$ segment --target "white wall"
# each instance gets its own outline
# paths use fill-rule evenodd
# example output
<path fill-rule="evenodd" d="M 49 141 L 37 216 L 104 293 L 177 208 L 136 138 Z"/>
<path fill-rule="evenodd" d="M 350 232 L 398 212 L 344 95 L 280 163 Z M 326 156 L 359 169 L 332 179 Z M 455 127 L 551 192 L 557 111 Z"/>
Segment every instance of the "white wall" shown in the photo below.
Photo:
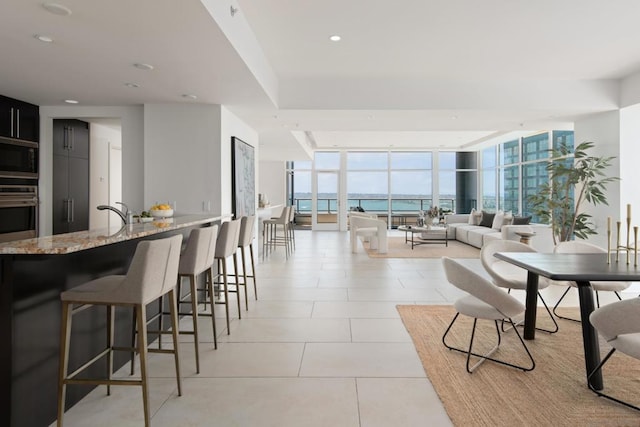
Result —
<path fill-rule="evenodd" d="M 626 107 L 631 106 L 640 103 L 640 73 L 637 73 L 622 80 L 620 86 L 620 107 Z"/>
<path fill-rule="evenodd" d="M 260 171 L 258 183 L 257 193 L 261 193 L 265 194 L 269 202 L 274 205 L 287 203 L 286 196 L 286 161 L 260 161 L 259 164 Z"/>
<path fill-rule="evenodd" d="M 576 145 L 582 142 L 591 141 L 596 144 L 590 154 L 597 156 L 611 156 L 616 158 L 612 161 L 612 165 L 607 171 L 609 176 L 622 177 L 621 166 L 623 153 L 620 148 L 620 111 L 614 111 L 605 113 L 595 114 L 583 120 L 577 121 L 574 128 Z M 590 237 L 589 241 L 602 247 L 607 247 L 607 217 L 611 216 L 615 228 L 615 222 L 621 218 L 624 224 L 624 215 L 626 218 L 626 203 L 628 203 L 626 196 L 621 196 L 621 182 L 613 182 L 607 186 L 607 198 L 609 205 L 600 205 L 596 208 L 589 204 L 585 204 L 585 211 L 593 216 L 592 221 L 596 227 L 597 235 Z M 640 215 L 640 204 L 638 212 Z"/>
<path fill-rule="evenodd" d="M 43 236 L 52 234 L 52 182 L 53 160 L 52 139 L 53 119 L 60 118 L 77 118 L 82 120 L 101 118 L 120 119 L 122 134 L 122 179 L 125 184 L 122 196 L 124 201 L 130 204 L 132 209 L 139 210 L 143 207 L 144 189 L 144 149 L 143 106 L 122 106 L 118 107 L 92 106 L 40 106 L 40 177 L 39 181 L 40 203 L 40 235 Z"/>
<path fill-rule="evenodd" d="M 640 103 L 633 106 L 621 109 L 620 114 L 621 118 L 620 135 L 620 174 L 621 180 L 620 184 L 621 204 L 626 204 L 628 203 L 632 205 L 632 225 L 640 225 L 640 191 L 638 191 L 638 159 L 640 159 Z"/>
<path fill-rule="evenodd" d="M 110 165 L 110 150 L 112 146 L 121 148 L 122 144 L 121 129 L 94 122 L 90 124 L 90 151 L 89 204 L 90 208 L 89 215 L 89 229 L 108 227 L 110 224 L 115 225 L 121 224 L 121 220 L 115 213 L 108 211 L 98 211 L 95 206 L 113 204 L 111 195 L 117 196 L 119 202 L 122 197 L 121 177 L 122 169 L 113 171 L 120 176 L 112 176 Z M 114 190 L 113 183 L 120 183 L 120 188 Z"/>
<path fill-rule="evenodd" d="M 220 177 L 220 106 L 199 104 L 145 104 L 144 109 L 144 145 L 145 149 L 144 166 L 144 205 L 147 209 L 157 202 L 170 202 L 179 214 L 192 213 L 201 213 L 207 211 L 220 212 L 220 196 L 222 183 Z"/>

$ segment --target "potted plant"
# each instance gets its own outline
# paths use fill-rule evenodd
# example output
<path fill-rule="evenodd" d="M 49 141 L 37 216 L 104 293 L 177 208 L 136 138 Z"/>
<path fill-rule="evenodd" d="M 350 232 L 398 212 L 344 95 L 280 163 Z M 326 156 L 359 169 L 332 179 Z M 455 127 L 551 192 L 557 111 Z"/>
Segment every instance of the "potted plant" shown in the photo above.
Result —
<path fill-rule="evenodd" d="M 614 157 L 598 157 L 588 155 L 587 151 L 594 146 L 594 142 L 583 142 L 573 149 L 563 144 L 556 149 L 550 149 L 551 159 L 545 167 L 549 174 L 549 181 L 541 185 L 537 193 L 530 195 L 527 199 L 532 206 L 532 213 L 536 215 L 540 221 L 551 225 L 554 245 L 559 242 L 572 240 L 574 236 L 581 239 L 587 239 L 589 235 L 596 234 L 590 215 L 582 210 L 585 202 L 595 206 L 601 204 L 608 205 L 605 189 L 609 183 L 619 180 L 619 177 L 610 177 L 606 175 L 606 171 Z"/>

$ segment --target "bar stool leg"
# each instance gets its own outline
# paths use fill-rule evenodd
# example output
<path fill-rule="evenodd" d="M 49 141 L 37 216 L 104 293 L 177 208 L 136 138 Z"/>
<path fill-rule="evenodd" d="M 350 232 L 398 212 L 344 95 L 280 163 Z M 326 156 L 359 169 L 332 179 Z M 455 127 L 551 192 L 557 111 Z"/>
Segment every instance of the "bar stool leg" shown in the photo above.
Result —
<path fill-rule="evenodd" d="M 113 357 L 114 335 L 114 324 L 115 306 L 106 306 L 107 314 L 107 346 L 109 349 L 107 356 L 107 377 L 109 381 L 112 379 L 113 365 Z M 107 395 L 110 396 L 111 394 L 111 385 L 107 383 Z"/>
<path fill-rule="evenodd" d="M 242 263 L 243 274 L 245 297 L 245 305 L 247 312 L 248 310 L 248 285 L 246 259 L 245 249 L 246 248 L 242 247 L 238 249 L 241 251 Z"/>
<path fill-rule="evenodd" d="M 196 373 L 199 374 L 200 373 L 199 356 L 199 350 L 198 321 L 198 301 L 196 285 L 196 279 L 195 275 L 187 275 L 188 279 L 190 283 L 191 299 L 192 313 L 193 330 L 194 336 L 195 358 L 196 362 Z"/>
<path fill-rule="evenodd" d="M 60 341 L 61 351 L 61 356 L 59 362 L 58 402 L 58 409 L 57 426 L 62 427 L 65 408 L 66 394 L 66 386 L 65 379 L 68 373 L 69 350 L 71 326 L 71 311 L 68 303 L 63 301 L 62 304 L 62 320 Z"/>
<path fill-rule="evenodd" d="M 132 313 L 132 318 L 131 341 L 131 358 L 130 375 L 134 376 L 135 372 L 135 366 L 136 344 L 136 338 L 137 310 L 134 305 Z"/>
<path fill-rule="evenodd" d="M 220 263 L 222 264 L 223 278 L 224 287 L 225 305 L 226 314 L 227 330 L 228 335 L 230 335 L 230 322 L 229 313 L 228 290 L 228 283 L 227 272 L 226 259 L 224 260 L 219 260 L 219 269 L 220 267 Z"/>
<path fill-rule="evenodd" d="M 240 291 L 241 287 L 239 280 L 240 276 L 238 270 L 238 263 L 237 250 L 235 251 L 233 255 L 233 261 L 235 281 L 236 294 L 238 311 L 239 319 L 241 319 L 241 295 L 240 297 L 241 289 Z"/>
<path fill-rule="evenodd" d="M 249 246 L 250 255 L 251 261 L 252 275 L 254 287 L 254 292 L 255 298 L 257 301 L 257 294 L 256 275 L 253 249 L 252 242 Z"/>
<path fill-rule="evenodd" d="M 138 332 L 138 349 L 140 362 L 141 380 L 144 414 L 145 426 L 150 426 L 150 418 L 149 399 L 147 379 L 147 338 L 146 315 L 146 307 L 142 304 L 136 306 L 136 320 Z"/>
<path fill-rule="evenodd" d="M 216 327 L 214 305 L 215 307 L 215 299 L 214 301 L 215 296 L 213 287 L 213 283 L 212 266 L 206 271 L 206 276 L 209 293 L 208 291 L 211 308 L 212 326 L 214 342 L 214 349 L 217 349 L 217 332 Z"/>
<path fill-rule="evenodd" d="M 174 351 L 174 355 L 176 374 L 178 394 L 180 396 L 182 396 L 181 380 L 180 371 L 179 354 L 178 329 L 177 298 L 176 300 L 175 290 L 171 290 L 169 293 L 169 298 L 173 343 Z"/>

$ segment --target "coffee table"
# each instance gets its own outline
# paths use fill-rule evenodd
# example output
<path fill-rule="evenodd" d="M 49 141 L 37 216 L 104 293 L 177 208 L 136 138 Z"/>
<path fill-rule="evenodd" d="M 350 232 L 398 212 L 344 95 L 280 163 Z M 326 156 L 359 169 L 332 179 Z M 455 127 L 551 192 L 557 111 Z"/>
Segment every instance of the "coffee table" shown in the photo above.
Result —
<path fill-rule="evenodd" d="M 433 226 L 429 228 L 425 227 L 411 226 L 399 226 L 398 230 L 405 232 L 405 243 L 411 242 L 411 249 L 413 250 L 415 246 L 426 244 L 432 244 L 443 243 L 448 247 L 448 228 L 440 226 Z M 424 234 L 428 234 L 429 238 L 422 238 L 418 235 L 416 238 L 416 234 Z M 411 236 L 409 240 L 409 235 Z"/>

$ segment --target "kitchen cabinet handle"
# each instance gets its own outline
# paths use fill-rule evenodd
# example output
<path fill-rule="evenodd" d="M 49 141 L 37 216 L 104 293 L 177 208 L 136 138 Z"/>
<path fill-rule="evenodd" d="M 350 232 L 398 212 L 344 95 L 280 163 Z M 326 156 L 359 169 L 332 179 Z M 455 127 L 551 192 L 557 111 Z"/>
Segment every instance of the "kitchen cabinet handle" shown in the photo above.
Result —
<path fill-rule="evenodd" d="M 69 127 L 65 126 L 63 128 L 63 148 L 64 150 L 68 149 L 68 142 L 67 144 L 68 136 L 68 128 Z"/>
<path fill-rule="evenodd" d="M 16 109 L 17 113 L 16 126 L 16 133 L 18 140 L 20 137 L 20 109 Z"/>
<path fill-rule="evenodd" d="M 70 221 L 68 222 L 74 222 L 74 199 L 70 199 Z"/>
<path fill-rule="evenodd" d="M 70 127 L 70 137 L 71 135 L 70 141 L 70 145 L 69 149 L 72 150 L 74 150 L 74 143 L 75 135 L 74 128 L 72 127 Z"/>
<path fill-rule="evenodd" d="M 14 135 L 14 108 L 12 108 L 10 109 L 11 113 L 11 121 L 10 136 L 13 137 Z"/>

